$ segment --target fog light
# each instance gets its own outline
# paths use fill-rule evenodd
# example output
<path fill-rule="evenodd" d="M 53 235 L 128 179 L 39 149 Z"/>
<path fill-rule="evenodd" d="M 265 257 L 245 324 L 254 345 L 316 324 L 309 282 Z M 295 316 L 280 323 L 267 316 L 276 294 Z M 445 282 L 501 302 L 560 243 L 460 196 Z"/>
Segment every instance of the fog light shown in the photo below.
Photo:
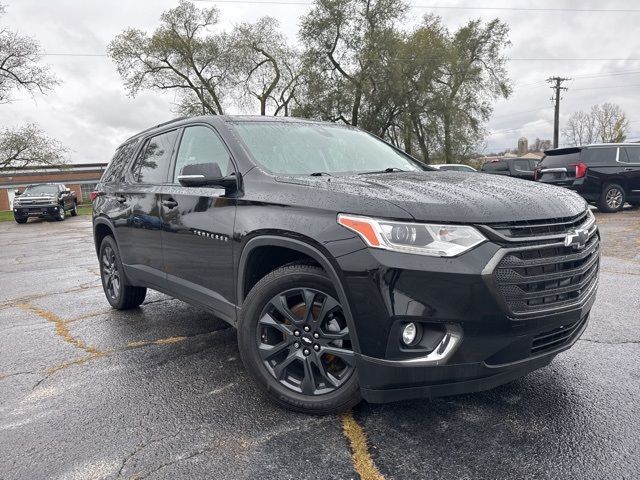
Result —
<path fill-rule="evenodd" d="M 409 323 L 402 329 L 402 340 L 405 345 L 410 346 L 415 342 L 417 334 L 417 326 L 413 323 Z"/>

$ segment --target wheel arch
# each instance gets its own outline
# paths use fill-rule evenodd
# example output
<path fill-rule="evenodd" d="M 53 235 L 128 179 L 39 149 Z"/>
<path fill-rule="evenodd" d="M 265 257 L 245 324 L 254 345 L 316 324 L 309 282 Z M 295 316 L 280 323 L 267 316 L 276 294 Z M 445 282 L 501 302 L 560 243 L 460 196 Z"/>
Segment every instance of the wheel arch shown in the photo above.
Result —
<path fill-rule="evenodd" d="M 96 217 L 93 222 L 94 244 L 97 254 L 99 254 L 100 246 L 104 238 L 109 235 L 113 237 L 117 244 L 117 239 L 115 233 L 115 229 L 109 220 L 103 217 Z"/>
<path fill-rule="evenodd" d="M 252 238 L 246 243 L 242 251 L 238 262 L 236 292 L 238 304 L 240 309 L 246 297 L 245 285 L 247 280 L 246 275 L 248 271 L 251 254 L 260 248 L 265 247 L 285 248 L 299 253 L 311 259 L 327 273 L 335 288 L 347 320 L 349 331 L 353 333 L 351 337 L 355 353 L 360 351 L 355 324 L 349 301 L 341 279 L 339 269 L 332 264 L 327 255 L 318 248 L 302 240 L 276 235 L 261 235 Z"/>

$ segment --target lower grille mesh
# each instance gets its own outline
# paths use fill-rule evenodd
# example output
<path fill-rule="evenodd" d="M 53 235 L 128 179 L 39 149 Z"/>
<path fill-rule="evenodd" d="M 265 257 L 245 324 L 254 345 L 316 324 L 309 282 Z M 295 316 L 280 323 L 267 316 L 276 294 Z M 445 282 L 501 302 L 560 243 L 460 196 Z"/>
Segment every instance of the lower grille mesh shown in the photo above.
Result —
<path fill-rule="evenodd" d="M 531 351 L 531 354 L 538 354 L 561 347 L 571 342 L 581 330 L 587 320 L 586 316 L 579 321 L 569 325 L 559 327 L 555 329 L 536 335 L 533 339 Z"/>

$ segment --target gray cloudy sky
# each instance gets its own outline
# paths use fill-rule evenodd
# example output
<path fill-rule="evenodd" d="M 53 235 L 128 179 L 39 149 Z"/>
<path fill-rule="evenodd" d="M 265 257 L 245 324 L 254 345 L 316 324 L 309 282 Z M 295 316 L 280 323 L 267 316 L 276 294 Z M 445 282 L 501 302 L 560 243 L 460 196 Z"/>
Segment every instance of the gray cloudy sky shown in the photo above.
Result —
<path fill-rule="evenodd" d="M 588 108 L 595 103 L 614 102 L 621 106 L 631 121 L 629 139 L 640 139 L 640 1 L 580 1 L 468 0 L 458 1 L 436 0 L 411 0 L 411 5 L 431 7 L 410 9 L 408 28 L 428 12 L 439 14 L 452 30 L 472 18 L 500 18 L 510 26 L 512 45 L 508 51 L 510 76 L 514 84 L 514 93 L 509 99 L 496 102 L 485 152 L 513 147 L 520 136 L 552 138 L 553 109 L 550 99 L 552 93 L 544 79 L 554 75 L 572 77 L 562 103 L 561 124 L 574 111 Z M 127 97 L 113 63 L 104 56 L 51 56 L 44 57 L 62 83 L 53 93 L 35 98 L 20 95 L 12 105 L 0 105 L 0 126 L 10 126 L 31 121 L 37 122 L 50 134 L 71 148 L 70 160 L 75 163 L 108 161 L 117 145 L 131 134 L 173 117 L 171 94 L 143 93 L 134 99 Z M 178 0 L 135 1 L 131 0 L 96 1 L 78 0 L 0 0 L 6 7 L 6 14 L 0 21 L 3 26 L 37 38 L 47 53 L 104 54 L 107 43 L 125 27 L 132 26 L 149 30 L 156 26 L 161 12 L 176 5 Z M 254 21 L 261 16 L 270 15 L 279 19 L 283 30 L 294 42 L 300 16 L 309 9 L 309 5 L 251 4 L 228 1 L 222 2 L 197 1 L 198 6 L 217 5 L 221 12 L 221 28 L 226 28 L 243 21 Z M 624 9 L 639 10 L 634 12 L 528 11 L 513 8 Z M 470 6 L 488 8 L 483 10 L 459 8 Z M 299 2 L 306 0 L 281 0 Z"/>

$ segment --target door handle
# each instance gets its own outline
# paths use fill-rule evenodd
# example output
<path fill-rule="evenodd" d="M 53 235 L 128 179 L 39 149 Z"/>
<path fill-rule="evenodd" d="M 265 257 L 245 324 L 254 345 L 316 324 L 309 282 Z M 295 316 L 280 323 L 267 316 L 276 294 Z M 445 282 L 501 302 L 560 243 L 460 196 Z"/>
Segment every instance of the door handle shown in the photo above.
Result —
<path fill-rule="evenodd" d="M 633 171 L 634 169 L 630 167 L 627 167 L 623 169 L 626 171 Z"/>
<path fill-rule="evenodd" d="M 116 195 L 116 200 L 120 203 L 124 203 L 126 201 L 126 197 L 125 197 L 121 195 L 117 196 Z"/>
<path fill-rule="evenodd" d="M 162 200 L 162 205 L 168 208 L 168 209 L 172 209 L 174 208 L 179 204 L 174 200 L 172 199 Z"/>

